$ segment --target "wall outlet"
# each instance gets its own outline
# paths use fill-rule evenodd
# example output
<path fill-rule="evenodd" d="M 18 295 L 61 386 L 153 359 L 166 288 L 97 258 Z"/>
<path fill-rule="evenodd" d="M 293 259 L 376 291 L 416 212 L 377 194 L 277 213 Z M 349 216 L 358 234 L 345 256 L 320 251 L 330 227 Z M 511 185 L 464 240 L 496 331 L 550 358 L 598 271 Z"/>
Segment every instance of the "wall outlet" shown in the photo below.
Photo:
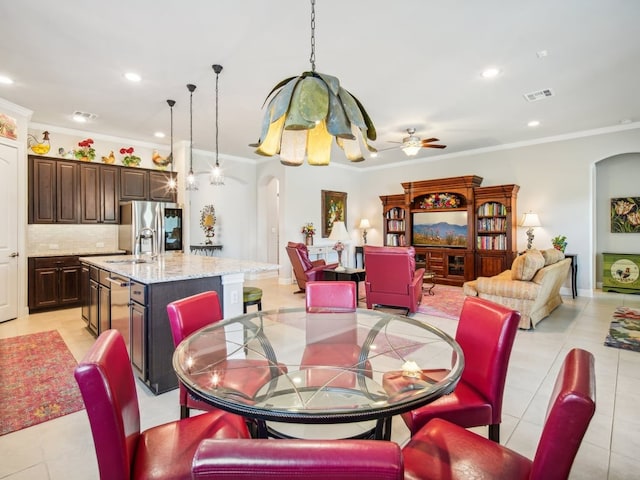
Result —
<path fill-rule="evenodd" d="M 234 304 L 238 303 L 238 292 L 236 291 L 232 291 L 231 294 L 231 303 Z"/>
<path fill-rule="evenodd" d="M 105 246 L 104 242 L 97 242 L 96 245 L 96 247 L 101 248 Z"/>
<path fill-rule="evenodd" d="M 55 250 L 59 249 L 59 245 L 57 244 L 49 244 L 49 249 L 54 250 Z"/>

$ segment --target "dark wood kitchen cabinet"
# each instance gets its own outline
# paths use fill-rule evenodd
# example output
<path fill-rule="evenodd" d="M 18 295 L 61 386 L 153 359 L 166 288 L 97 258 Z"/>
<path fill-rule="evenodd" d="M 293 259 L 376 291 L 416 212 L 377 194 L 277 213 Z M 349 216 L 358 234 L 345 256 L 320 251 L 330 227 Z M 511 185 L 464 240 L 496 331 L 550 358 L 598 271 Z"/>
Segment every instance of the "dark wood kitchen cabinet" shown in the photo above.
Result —
<path fill-rule="evenodd" d="M 148 200 L 149 192 L 149 172 L 145 170 L 136 168 L 121 168 L 120 175 L 121 201 Z"/>
<path fill-rule="evenodd" d="M 79 223 L 79 163 L 74 161 L 66 161 L 43 157 L 29 156 L 29 223 Z"/>
<path fill-rule="evenodd" d="M 176 174 L 172 172 L 156 171 L 149 171 L 149 200 L 153 201 L 170 202 L 176 202 L 176 190 L 169 190 L 169 183 L 172 177 L 176 182 Z"/>
<path fill-rule="evenodd" d="M 45 309 L 73 307 L 81 304 L 83 291 L 82 284 L 82 267 L 77 256 L 60 256 L 56 257 L 32 257 L 28 259 L 28 275 L 29 279 L 28 300 L 30 311 Z"/>
<path fill-rule="evenodd" d="M 120 196 L 119 167 L 113 166 L 87 163 L 85 164 L 80 164 L 80 187 L 81 213 L 80 217 L 81 223 L 92 223 L 115 224 L 119 224 L 119 204 Z"/>

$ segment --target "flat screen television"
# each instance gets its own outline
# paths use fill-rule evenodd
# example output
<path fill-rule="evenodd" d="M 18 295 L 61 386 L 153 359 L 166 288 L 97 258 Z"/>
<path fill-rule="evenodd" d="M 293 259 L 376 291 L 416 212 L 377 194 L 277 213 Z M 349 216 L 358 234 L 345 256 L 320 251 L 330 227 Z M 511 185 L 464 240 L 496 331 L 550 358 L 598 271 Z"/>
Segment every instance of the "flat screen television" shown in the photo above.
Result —
<path fill-rule="evenodd" d="M 414 212 L 412 215 L 412 245 L 417 246 L 435 246 L 442 247 L 463 248 L 467 247 L 468 228 L 467 219 L 467 211 L 431 211 L 427 212 Z"/>

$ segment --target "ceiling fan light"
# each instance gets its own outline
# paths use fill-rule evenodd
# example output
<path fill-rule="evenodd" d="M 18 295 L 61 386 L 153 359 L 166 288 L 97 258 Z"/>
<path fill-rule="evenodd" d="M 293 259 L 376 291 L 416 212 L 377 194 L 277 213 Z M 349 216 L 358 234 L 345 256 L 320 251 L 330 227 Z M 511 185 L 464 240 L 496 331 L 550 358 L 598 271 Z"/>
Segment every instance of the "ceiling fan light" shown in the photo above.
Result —
<path fill-rule="evenodd" d="M 418 153 L 421 149 L 421 145 L 419 141 L 415 142 L 416 141 L 409 141 L 404 143 L 402 147 L 402 149 L 405 154 L 409 156 L 414 156 L 418 154 Z"/>

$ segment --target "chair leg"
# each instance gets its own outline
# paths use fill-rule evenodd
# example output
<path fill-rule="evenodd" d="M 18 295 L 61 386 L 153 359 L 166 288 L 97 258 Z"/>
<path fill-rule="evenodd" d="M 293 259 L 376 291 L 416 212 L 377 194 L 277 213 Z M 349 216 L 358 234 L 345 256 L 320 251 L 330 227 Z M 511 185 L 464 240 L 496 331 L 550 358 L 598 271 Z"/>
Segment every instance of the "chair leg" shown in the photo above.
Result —
<path fill-rule="evenodd" d="M 180 419 L 190 418 L 189 417 L 190 413 L 189 409 L 190 410 L 186 405 L 180 405 Z"/>
<path fill-rule="evenodd" d="M 500 424 L 492 424 L 488 426 L 488 435 L 489 439 L 497 443 L 500 443 Z"/>

